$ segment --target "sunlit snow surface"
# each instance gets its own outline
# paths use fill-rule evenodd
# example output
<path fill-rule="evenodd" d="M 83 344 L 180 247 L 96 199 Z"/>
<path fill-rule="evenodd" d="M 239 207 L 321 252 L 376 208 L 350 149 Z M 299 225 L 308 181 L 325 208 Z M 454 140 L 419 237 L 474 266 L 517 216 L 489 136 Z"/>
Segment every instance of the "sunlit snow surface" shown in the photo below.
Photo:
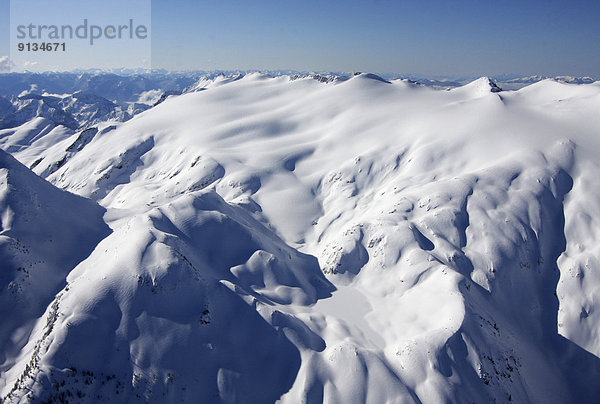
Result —
<path fill-rule="evenodd" d="M 0 150 L 0 319 L 0 395 L 4 402 L 68 400 L 74 402 L 282 402 L 287 403 L 590 402 L 600 397 L 600 237 L 600 83 L 574 85 L 545 80 L 516 91 L 498 91 L 487 77 L 450 91 L 433 89 L 402 80 L 387 82 L 369 74 L 329 81 L 250 74 L 242 78 L 205 80 L 196 86 L 198 91 L 172 97 L 126 122 L 104 122 L 86 131 L 65 129 L 39 117 L 19 127 L 0 131 L 0 145 L 57 188 L 43 181 Z"/>

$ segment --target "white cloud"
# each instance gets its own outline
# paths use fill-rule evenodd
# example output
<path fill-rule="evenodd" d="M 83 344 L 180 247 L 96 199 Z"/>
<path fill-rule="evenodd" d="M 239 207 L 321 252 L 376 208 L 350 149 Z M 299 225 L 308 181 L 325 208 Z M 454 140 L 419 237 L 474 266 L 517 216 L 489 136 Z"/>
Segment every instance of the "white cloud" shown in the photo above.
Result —
<path fill-rule="evenodd" d="M 8 56 L 0 56 L 0 72 L 8 72 L 10 71 L 13 64 L 10 60 Z"/>
<path fill-rule="evenodd" d="M 155 103 L 159 100 L 163 93 L 163 91 L 161 90 L 149 90 L 141 93 L 137 102 L 146 104 L 151 105 Z"/>

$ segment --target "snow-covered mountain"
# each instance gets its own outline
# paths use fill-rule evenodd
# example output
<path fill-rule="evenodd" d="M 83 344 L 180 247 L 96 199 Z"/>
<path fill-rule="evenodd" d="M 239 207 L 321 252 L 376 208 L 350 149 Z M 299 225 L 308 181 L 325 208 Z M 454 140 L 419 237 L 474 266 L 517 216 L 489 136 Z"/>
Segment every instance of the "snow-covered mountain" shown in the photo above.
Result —
<path fill-rule="evenodd" d="M 531 84 L 539 82 L 543 80 L 552 80 L 564 83 L 573 84 L 591 84 L 595 82 L 593 78 L 585 76 L 584 77 L 564 76 L 556 76 L 552 77 L 536 75 L 530 76 L 523 76 L 523 77 L 508 75 L 510 76 L 498 77 L 497 80 L 503 89 L 514 90 L 522 88 Z"/>
<path fill-rule="evenodd" d="M 487 77 L 457 88 L 439 90 L 407 80 L 386 80 L 364 73 L 344 79 L 317 75 L 273 77 L 257 74 L 206 77 L 181 92 L 160 92 L 154 106 L 126 121 L 106 113 L 104 121 L 77 105 L 83 95 L 64 96 L 61 110 L 77 117 L 79 126 L 70 128 L 44 113 L 0 132 L 0 153 L 0 238 L 2 321 L 0 332 L 0 395 L 4 402 L 41 401 L 317 403 L 450 402 L 593 402 L 600 394 L 600 307 L 600 168 L 596 159 L 600 150 L 600 83 L 575 85 L 546 79 L 516 91 L 504 91 Z"/>
<path fill-rule="evenodd" d="M 26 367 L 36 368 L 44 347 L 44 339 L 33 340 L 39 337 L 36 330 L 41 318 L 46 318 L 43 334 L 49 334 L 58 316 L 56 305 L 67 284 L 66 279 L 75 266 L 87 257 L 101 240 L 109 234 L 110 230 L 102 218 L 105 210 L 90 200 L 60 190 L 40 178 L 3 151 L 0 151 L 0 255 L 2 264 L 0 276 L 0 292 L 1 312 L 0 339 L 2 367 L 2 378 L 9 377 L 28 343 L 32 342 Z"/>
<path fill-rule="evenodd" d="M 175 74 L 166 74 L 160 73 L 125 75 L 83 72 L 79 73 L 20 73 L 0 74 L 0 87 L 4 96 L 14 96 L 33 91 L 38 93 L 61 94 L 72 94 L 76 92 L 82 92 L 91 93 L 109 100 L 120 105 L 125 105 L 138 100 L 144 93 L 152 91 L 182 91 L 194 83 L 198 78 L 200 72 Z"/>
<path fill-rule="evenodd" d="M 70 129 L 75 129 L 85 125 L 91 125 L 109 120 L 126 121 L 132 117 L 124 108 L 104 98 L 91 93 L 77 92 L 71 95 L 58 96 L 54 95 L 44 95 L 29 93 L 14 97 L 11 102 L 4 107 L 0 106 L 0 129 L 14 128 L 22 125 L 35 118 L 46 118 L 57 126 L 61 125 Z M 142 110 L 149 109 L 148 105 Z"/>

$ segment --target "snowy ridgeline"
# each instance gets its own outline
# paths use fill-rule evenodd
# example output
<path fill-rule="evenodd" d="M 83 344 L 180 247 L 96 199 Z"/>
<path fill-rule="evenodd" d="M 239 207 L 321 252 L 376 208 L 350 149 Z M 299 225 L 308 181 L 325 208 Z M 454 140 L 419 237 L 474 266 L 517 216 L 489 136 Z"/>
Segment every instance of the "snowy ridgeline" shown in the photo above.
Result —
<path fill-rule="evenodd" d="M 502 91 L 486 77 L 448 91 L 405 80 L 387 81 L 366 73 L 345 79 L 325 76 L 273 77 L 251 74 L 204 78 L 180 94 L 161 91 L 144 96 L 155 99 L 137 116 L 84 113 L 73 95 L 20 98 L 3 107 L 29 112 L 0 131 L 0 332 L 0 396 L 3 402 L 274 402 L 295 403 L 474 402 L 590 402 L 600 396 L 600 173 L 600 83 L 574 85 L 546 79 L 516 91 Z M 61 111 L 76 119 L 72 125 L 60 118 Z"/>

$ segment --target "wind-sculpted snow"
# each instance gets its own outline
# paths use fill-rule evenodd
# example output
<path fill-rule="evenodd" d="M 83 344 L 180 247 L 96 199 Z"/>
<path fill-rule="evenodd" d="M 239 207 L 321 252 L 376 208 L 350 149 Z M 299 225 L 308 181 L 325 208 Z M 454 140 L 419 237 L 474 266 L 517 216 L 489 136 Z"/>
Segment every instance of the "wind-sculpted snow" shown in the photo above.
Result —
<path fill-rule="evenodd" d="M 36 312 L 17 312 L 3 325 L 6 335 L 0 385 L 3 401 L 144 402 L 408 402 L 590 402 L 600 395 L 600 337 L 598 333 L 600 205 L 597 157 L 600 147 L 600 85 L 574 85 L 545 80 L 516 91 L 503 91 L 486 77 L 450 91 L 427 88 L 405 80 L 386 81 L 368 73 L 341 80 L 313 76 L 276 77 L 252 74 L 202 79 L 184 95 L 173 94 L 127 122 L 102 122 L 86 130 L 62 131 L 56 128 L 32 139 L 23 127 L 0 132 L 1 146 L 55 186 L 94 200 L 106 209 L 103 219 L 113 232 L 92 221 L 94 203 L 78 198 L 91 212 L 56 202 L 67 211 L 82 212 L 74 224 L 51 211 L 50 220 L 63 220 L 60 230 L 79 239 L 77 223 L 84 218 L 100 233 L 80 243 L 88 246 L 69 264 L 43 273 L 56 284 L 22 284 L 23 293 L 41 295 Z M 29 210 L 3 209 L 2 234 L 19 218 L 24 222 Z M 69 194 L 53 189 L 39 194 L 41 202 Z M 65 255 L 73 253 L 73 241 L 56 241 Z M 44 238 L 29 243 L 47 255 Z M 42 117 L 24 124 L 43 126 Z M 11 169 L 34 177 L 12 162 Z M 3 269 L 2 276 L 22 276 Z"/>
<path fill-rule="evenodd" d="M 68 286 L 57 301 L 57 310 L 61 313 L 43 342 L 39 355 L 39 370 L 31 371 L 22 378 L 22 386 L 29 386 L 42 398 L 56 400 L 66 391 L 80 391 L 90 398 L 114 401 L 146 400 L 161 401 L 166 399 L 202 397 L 212 400 L 235 397 L 245 402 L 265 402 L 275 400 L 292 386 L 300 361 L 299 351 L 286 337 L 271 326 L 240 295 L 240 286 L 265 305 L 275 301 L 284 304 L 310 304 L 321 298 L 330 296 L 331 286 L 324 278 L 315 259 L 291 249 L 265 229 L 241 208 L 228 205 L 213 191 L 204 193 L 182 196 L 167 205 L 129 219 L 98 246 L 92 255 L 69 274 Z M 51 384 L 66 381 L 68 388 L 54 390 Z M 77 385 L 75 374 L 88 381 Z M 271 389 L 257 388 L 264 383 L 271 385 Z"/>

